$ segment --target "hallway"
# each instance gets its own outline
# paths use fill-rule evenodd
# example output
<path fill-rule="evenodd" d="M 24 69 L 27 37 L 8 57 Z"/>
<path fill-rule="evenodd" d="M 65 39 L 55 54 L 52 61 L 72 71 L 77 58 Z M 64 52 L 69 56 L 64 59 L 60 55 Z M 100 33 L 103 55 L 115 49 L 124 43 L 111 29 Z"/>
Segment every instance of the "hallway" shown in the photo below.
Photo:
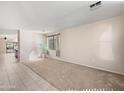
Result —
<path fill-rule="evenodd" d="M 20 63 L 16 62 L 16 61 L 13 54 L 3 54 L 5 55 L 0 55 L 0 73 L 1 71 L 0 76 L 0 91 L 5 90 L 5 91 L 10 90 L 14 90 L 19 91 L 17 90 L 28 91 L 33 91 L 38 90 L 36 91 L 41 90 L 39 91 L 43 90 L 41 91 L 50 90 L 58 90 L 52 86 L 47 82 L 39 76 L 36 74 L 34 72 L 24 65 Z"/>

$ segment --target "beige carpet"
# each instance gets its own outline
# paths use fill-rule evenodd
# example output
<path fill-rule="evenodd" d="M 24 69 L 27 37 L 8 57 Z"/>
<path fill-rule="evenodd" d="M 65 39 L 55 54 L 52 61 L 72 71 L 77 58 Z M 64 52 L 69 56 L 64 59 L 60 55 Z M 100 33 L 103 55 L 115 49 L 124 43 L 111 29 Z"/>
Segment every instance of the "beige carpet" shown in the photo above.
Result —
<path fill-rule="evenodd" d="M 83 66 L 74 64 L 65 62 L 52 59 L 45 59 L 45 60 L 37 62 L 25 62 L 24 64 L 30 68 L 35 72 L 46 80 L 50 83 L 55 87 L 59 89 L 60 90 L 76 90 L 91 89 L 95 89 L 110 90 L 124 90 L 124 76 L 122 75 L 115 74 L 99 70 L 93 69 L 94 68 L 90 68 Z"/>

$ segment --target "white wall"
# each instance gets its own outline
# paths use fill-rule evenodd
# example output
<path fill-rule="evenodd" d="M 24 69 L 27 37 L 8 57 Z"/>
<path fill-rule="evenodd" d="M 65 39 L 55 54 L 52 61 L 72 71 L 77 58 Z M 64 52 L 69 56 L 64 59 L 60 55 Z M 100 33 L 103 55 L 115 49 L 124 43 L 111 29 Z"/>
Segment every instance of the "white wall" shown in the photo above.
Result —
<path fill-rule="evenodd" d="M 18 42 L 18 38 L 17 34 L 0 34 L 0 38 L 8 37 L 7 38 L 7 40 L 5 41 L 10 42 Z"/>
<path fill-rule="evenodd" d="M 42 34 L 36 33 L 34 32 L 36 31 L 32 32 L 34 31 L 29 31 L 21 30 L 20 33 L 20 39 L 19 37 L 20 45 L 20 62 L 32 60 L 36 60 L 40 55 L 40 50 L 38 48 L 38 44 L 41 43 L 42 43 Z"/>
<path fill-rule="evenodd" d="M 5 54 L 6 52 L 6 41 L 2 38 L 0 38 L 0 54 Z"/>
<path fill-rule="evenodd" d="M 120 16 L 97 22 L 91 24 L 83 25 L 80 26 L 67 29 L 61 32 L 61 59 L 66 61 L 69 62 L 70 62 L 96 68 L 106 70 L 117 73 L 124 74 L 124 16 Z"/>

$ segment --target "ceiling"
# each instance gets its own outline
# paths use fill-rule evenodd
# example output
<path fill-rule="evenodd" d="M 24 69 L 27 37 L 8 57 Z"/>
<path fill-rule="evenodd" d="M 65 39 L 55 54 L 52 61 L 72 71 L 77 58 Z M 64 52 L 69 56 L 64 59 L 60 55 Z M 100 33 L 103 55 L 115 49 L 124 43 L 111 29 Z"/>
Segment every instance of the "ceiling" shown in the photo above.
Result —
<path fill-rule="evenodd" d="M 18 30 L 12 29 L 0 29 L 0 35 L 4 35 L 9 34 L 9 35 L 11 34 L 14 35 L 12 34 L 17 35 L 18 34 Z"/>
<path fill-rule="evenodd" d="M 60 31 L 66 28 L 73 27 L 71 26 L 76 26 L 81 24 L 85 24 L 108 18 L 115 16 L 122 15 L 124 14 L 124 3 L 123 1 L 117 2 L 118 1 L 114 2 L 110 1 L 111 2 L 102 2 L 102 6 L 97 9 L 93 10 L 92 11 L 89 7 L 89 5 L 95 3 L 92 1 L 93 2 L 87 1 L 46 1 L 32 1 L 28 2 L 24 1 L 16 2 L 4 2 L 0 1 L 0 29 L 18 29 L 35 30 L 40 31 L 44 30 L 49 31 Z"/>

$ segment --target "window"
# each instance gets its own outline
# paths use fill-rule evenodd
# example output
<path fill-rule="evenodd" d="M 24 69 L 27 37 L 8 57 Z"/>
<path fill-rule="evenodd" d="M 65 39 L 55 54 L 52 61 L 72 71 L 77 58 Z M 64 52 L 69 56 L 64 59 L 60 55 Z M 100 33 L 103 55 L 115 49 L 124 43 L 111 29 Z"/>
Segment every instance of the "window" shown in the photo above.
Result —
<path fill-rule="evenodd" d="M 6 52 L 9 53 L 14 53 L 16 48 L 17 48 L 17 42 L 7 42 L 6 45 Z"/>
<path fill-rule="evenodd" d="M 49 49 L 54 50 L 55 49 L 54 46 L 54 36 L 50 36 L 49 38 L 48 36 L 49 48 Z"/>
<path fill-rule="evenodd" d="M 58 38 L 60 34 L 56 34 L 54 35 L 48 36 L 48 43 L 49 49 L 53 50 L 57 50 L 58 46 L 58 43 L 57 42 L 59 38 Z"/>

